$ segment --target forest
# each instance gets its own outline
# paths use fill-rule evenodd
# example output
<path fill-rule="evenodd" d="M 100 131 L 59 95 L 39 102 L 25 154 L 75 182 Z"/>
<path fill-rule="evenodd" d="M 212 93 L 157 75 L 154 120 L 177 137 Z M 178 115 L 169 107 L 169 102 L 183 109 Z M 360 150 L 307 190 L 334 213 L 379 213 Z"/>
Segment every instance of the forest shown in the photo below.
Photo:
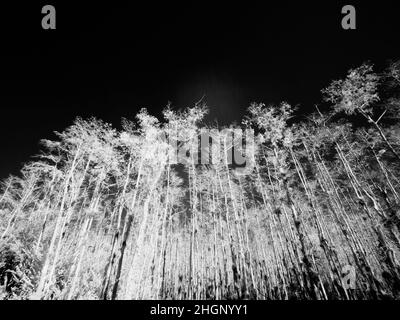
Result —
<path fill-rule="evenodd" d="M 378 72 L 370 62 L 355 68 L 322 90 L 321 101 L 309 115 L 302 114 L 286 102 L 277 105 L 251 104 L 242 122 L 229 128 L 254 131 L 254 143 L 243 143 L 252 165 L 243 172 L 239 166 L 227 161 L 233 151 L 223 136 L 217 152 L 220 160 L 204 164 L 194 160 L 199 147 L 195 142 L 204 129 L 211 130 L 217 135 L 224 130 L 206 122 L 207 107 L 203 102 L 180 111 L 167 106 L 163 112 L 163 119 L 158 119 L 143 109 L 132 119 L 123 119 L 119 130 L 96 118 L 78 119 L 63 132 L 56 132 L 57 140 L 41 140 L 41 152 L 24 165 L 20 173 L 1 182 L 0 201 L 0 299 L 37 300 L 181 299 L 214 300 L 236 299 L 317 300 L 399 299 L 400 293 L 400 62 L 392 62 Z M 176 151 L 170 142 L 173 137 L 175 144 L 189 149 L 187 159 L 181 163 L 170 161 Z M 233 142 L 242 145 L 241 137 Z"/>

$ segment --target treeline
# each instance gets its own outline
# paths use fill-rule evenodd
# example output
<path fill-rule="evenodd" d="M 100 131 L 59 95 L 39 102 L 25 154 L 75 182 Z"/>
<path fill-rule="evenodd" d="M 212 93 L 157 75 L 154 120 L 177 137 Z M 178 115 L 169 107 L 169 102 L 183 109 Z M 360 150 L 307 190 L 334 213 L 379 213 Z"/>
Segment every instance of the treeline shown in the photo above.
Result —
<path fill-rule="evenodd" d="M 334 82 L 323 91 L 324 101 L 314 113 L 301 119 L 287 102 L 277 106 L 251 105 L 240 129 L 256 131 L 255 143 L 246 145 L 246 152 L 252 154 L 252 168 L 242 175 L 238 167 L 227 162 L 230 147 L 222 143 L 221 161 L 210 164 L 197 164 L 192 151 L 184 164 L 174 164 L 169 161 L 174 150 L 162 136 L 166 131 L 179 145 L 192 143 L 190 138 L 200 135 L 207 108 L 199 105 L 179 112 L 166 108 L 162 122 L 142 110 L 135 121 L 124 120 L 120 131 L 97 119 L 77 119 L 73 125 L 58 135 L 57 141 L 43 141 L 43 152 L 24 167 L 20 176 L 12 176 L 3 181 L 0 196 L 0 298 L 5 299 L 397 299 L 400 293 L 400 123 L 400 63 L 392 63 L 386 70 L 376 74 L 369 63 L 350 71 L 345 79 Z"/>

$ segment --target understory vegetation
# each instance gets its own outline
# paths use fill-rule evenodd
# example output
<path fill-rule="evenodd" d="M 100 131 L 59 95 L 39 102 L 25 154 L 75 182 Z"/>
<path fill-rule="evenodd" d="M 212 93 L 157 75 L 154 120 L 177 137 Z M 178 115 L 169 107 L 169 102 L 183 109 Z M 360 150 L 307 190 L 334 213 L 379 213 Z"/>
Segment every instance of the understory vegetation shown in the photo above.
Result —
<path fill-rule="evenodd" d="M 227 160 L 230 149 L 223 142 L 220 149 L 221 161 L 210 164 L 197 164 L 192 138 L 200 135 L 208 108 L 200 104 L 179 112 L 166 107 L 161 121 L 142 109 L 134 121 L 123 119 L 122 131 L 98 119 L 78 119 L 54 141 L 42 141 L 43 151 L 23 168 L 19 176 L 11 176 L 2 183 L 0 195 L 0 299 L 350 299 L 396 299 L 400 297 L 400 63 L 393 63 L 379 74 L 367 63 L 350 71 L 344 79 L 335 81 L 323 91 L 324 100 L 313 113 L 301 118 L 287 102 L 276 106 L 253 103 L 240 127 L 244 131 L 251 128 L 255 133 L 255 143 L 243 145 L 250 155 L 251 170 L 242 175 L 238 166 L 229 164 Z M 175 149 L 162 137 L 165 132 L 190 149 L 188 161 L 174 165 L 169 160 Z M 217 135 L 221 128 L 210 127 Z"/>

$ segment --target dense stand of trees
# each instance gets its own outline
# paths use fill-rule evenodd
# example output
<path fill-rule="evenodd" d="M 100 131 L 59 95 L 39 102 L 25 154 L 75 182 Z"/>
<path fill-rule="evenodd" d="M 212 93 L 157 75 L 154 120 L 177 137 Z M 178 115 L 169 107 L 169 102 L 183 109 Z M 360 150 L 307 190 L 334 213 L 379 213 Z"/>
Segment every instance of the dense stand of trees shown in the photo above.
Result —
<path fill-rule="evenodd" d="M 325 102 L 306 118 L 299 119 L 291 105 L 268 106 L 252 103 L 240 128 L 255 130 L 255 143 L 245 145 L 253 169 L 241 175 L 239 166 L 228 163 L 229 144 L 223 143 L 218 151 L 222 161 L 201 165 L 195 161 L 196 152 L 192 137 L 200 135 L 206 108 L 199 105 L 179 112 L 166 108 L 163 122 L 142 110 L 135 121 L 124 120 L 120 132 L 98 119 L 78 119 L 54 141 L 43 141 L 43 152 L 32 162 L 24 166 L 20 176 L 13 176 L 3 181 L 0 196 L 0 297 L 6 299 L 330 299 L 398 298 L 400 293 L 400 97 L 400 64 L 395 63 L 378 75 L 368 63 L 350 71 L 345 79 L 333 82 L 324 92 Z M 170 163 L 175 149 L 164 139 L 165 133 L 192 151 L 183 164 Z M 214 130 L 223 139 L 222 131 Z"/>

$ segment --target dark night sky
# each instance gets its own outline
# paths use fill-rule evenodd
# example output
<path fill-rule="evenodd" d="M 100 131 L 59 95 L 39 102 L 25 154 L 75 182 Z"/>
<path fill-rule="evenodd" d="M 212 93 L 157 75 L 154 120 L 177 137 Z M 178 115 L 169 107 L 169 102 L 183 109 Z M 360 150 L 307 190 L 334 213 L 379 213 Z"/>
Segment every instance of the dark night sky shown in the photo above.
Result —
<path fill-rule="evenodd" d="M 201 1 L 159 5 L 154 2 L 140 6 L 113 2 L 81 6 L 80 2 L 62 1 L 35 2 L 29 0 L 29 4 L 1 5 L 0 96 L 0 178 L 17 173 L 23 163 L 39 152 L 38 141 L 43 138 L 53 138 L 53 130 L 62 131 L 77 116 L 95 116 L 119 126 L 121 117 L 133 118 L 141 107 L 146 107 L 157 116 L 169 100 L 177 107 L 191 106 L 203 96 L 210 107 L 210 119 L 225 124 L 240 120 L 251 101 L 275 103 L 285 100 L 293 104 L 300 104 L 300 112 L 307 113 L 321 100 L 320 90 L 333 79 L 341 78 L 349 68 L 357 66 L 367 59 L 383 67 L 388 59 L 400 59 L 400 20 L 394 2 L 376 1 L 370 4 L 338 1 L 279 1 L 279 6 L 269 1 L 262 1 L 263 5 L 247 4 L 242 0 L 240 4 L 212 5 Z M 346 4 L 353 4 L 357 10 L 357 31 L 346 31 L 341 28 L 341 7 Z M 41 9 L 44 4 L 53 4 L 57 11 L 57 30 L 41 30 Z"/>

